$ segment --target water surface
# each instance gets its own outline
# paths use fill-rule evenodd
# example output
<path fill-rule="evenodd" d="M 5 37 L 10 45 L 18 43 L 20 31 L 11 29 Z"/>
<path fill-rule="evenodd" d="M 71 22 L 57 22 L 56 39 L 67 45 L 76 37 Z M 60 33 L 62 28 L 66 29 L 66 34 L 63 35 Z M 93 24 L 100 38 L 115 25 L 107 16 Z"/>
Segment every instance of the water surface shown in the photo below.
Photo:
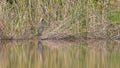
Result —
<path fill-rule="evenodd" d="M 117 41 L 96 40 L 82 41 L 72 42 L 58 41 L 54 41 L 50 40 L 48 41 L 41 41 L 42 45 L 43 45 L 42 49 L 42 53 L 41 51 L 38 47 L 38 41 L 34 40 L 28 40 L 30 41 L 24 40 L 22 41 L 0 41 L 0 68 L 120 68 L 120 45 L 119 41 L 115 42 Z"/>

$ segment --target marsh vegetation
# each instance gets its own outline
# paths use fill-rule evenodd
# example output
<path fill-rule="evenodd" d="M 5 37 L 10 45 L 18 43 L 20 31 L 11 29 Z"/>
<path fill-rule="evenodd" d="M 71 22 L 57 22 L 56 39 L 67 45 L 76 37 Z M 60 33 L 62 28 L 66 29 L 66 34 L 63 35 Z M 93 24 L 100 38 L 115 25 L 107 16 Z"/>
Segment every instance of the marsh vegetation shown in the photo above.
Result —
<path fill-rule="evenodd" d="M 2 37 L 13 37 L 17 38 L 22 37 L 24 38 L 33 36 L 37 34 L 37 29 L 39 21 L 39 20 L 42 16 L 44 18 L 45 30 L 43 36 L 44 37 L 59 37 L 65 35 L 65 36 L 70 35 L 86 36 L 92 38 L 100 37 L 103 38 L 114 38 L 119 37 L 120 29 L 120 18 L 119 1 L 115 0 L 109 0 L 111 1 L 106 0 L 102 1 L 98 0 L 75 0 L 77 1 L 69 0 L 28 0 L 18 0 L 20 1 L 12 0 L 7 0 L 7 2 L 3 1 L 0 2 L 0 25 L 1 35 L 5 35 Z"/>
<path fill-rule="evenodd" d="M 0 0 L 0 68 L 120 68 L 120 35 L 120 4 L 119 0 L 5 0 Z M 44 18 L 44 24 L 45 28 L 41 38 L 44 40 L 38 40 L 37 32 L 38 30 L 38 25 L 40 18 Z M 39 49 L 39 45 L 43 45 L 41 47 L 42 50 Z"/>

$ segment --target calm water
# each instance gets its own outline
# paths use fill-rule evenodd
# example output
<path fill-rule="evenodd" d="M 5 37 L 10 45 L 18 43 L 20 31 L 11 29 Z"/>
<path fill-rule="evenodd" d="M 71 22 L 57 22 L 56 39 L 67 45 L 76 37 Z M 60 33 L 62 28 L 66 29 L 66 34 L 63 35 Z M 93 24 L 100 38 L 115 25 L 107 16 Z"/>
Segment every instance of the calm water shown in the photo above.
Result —
<path fill-rule="evenodd" d="M 74 42 L 52 41 L 43 41 L 41 42 L 43 46 L 42 49 L 42 50 L 38 48 L 38 41 L 27 41 L 23 40 L 25 41 L 0 41 L 0 68 L 120 68 L 120 43 L 115 41 L 110 41 L 100 40 L 96 41 L 94 40 L 84 41 Z"/>

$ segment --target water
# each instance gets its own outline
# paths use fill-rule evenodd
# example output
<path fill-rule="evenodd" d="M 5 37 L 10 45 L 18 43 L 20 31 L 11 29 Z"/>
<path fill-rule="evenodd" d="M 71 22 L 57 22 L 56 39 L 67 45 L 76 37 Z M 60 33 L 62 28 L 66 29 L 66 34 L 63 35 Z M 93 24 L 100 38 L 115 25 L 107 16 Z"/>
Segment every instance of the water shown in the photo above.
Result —
<path fill-rule="evenodd" d="M 42 45 L 43 45 L 42 50 L 43 51 L 39 50 L 38 46 L 38 42 L 36 41 L 32 41 L 32 40 L 27 41 L 23 40 L 25 41 L 0 41 L 0 68 L 120 68 L 120 43 L 115 41 L 97 40 L 98 41 L 94 40 L 72 42 L 58 41 L 41 41 Z"/>

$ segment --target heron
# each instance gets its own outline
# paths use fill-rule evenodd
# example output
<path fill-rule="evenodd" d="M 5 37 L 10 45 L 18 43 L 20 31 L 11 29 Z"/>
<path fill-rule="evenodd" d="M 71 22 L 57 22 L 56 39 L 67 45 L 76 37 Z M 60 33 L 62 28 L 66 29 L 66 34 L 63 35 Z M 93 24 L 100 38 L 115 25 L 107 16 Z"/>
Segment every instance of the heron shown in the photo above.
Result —
<path fill-rule="evenodd" d="M 42 58 L 44 58 L 43 55 L 43 46 L 41 40 L 41 36 L 44 30 L 44 27 L 43 18 L 40 18 L 40 20 L 38 26 L 38 48 L 42 56 Z"/>
<path fill-rule="evenodd" d="M 38 36 L 41 36 L 44 30 L 44 27 L 43 18 L 40 18 L 40 20 L 38 26 Z"/>

